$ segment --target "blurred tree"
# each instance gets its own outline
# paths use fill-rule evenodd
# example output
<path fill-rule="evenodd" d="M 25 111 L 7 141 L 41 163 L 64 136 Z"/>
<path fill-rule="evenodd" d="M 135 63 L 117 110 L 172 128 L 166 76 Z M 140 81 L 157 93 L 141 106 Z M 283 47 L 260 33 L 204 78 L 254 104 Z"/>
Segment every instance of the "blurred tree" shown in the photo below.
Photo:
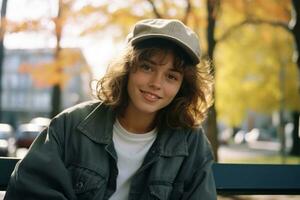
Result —
<path fill-rule="evenodd" d="M 92 34 L 98 31 L 102 32 L 109 31 L 110 35 L 114 37 L 114 39 L 118 40 L 121 39 L 122 41 L 129 31 L 133 24 L 142 19 L 151 18 L 176 18 L 191 26 L 201 36 L 200 39 L 201 46 L 206 44 L 205 37 L 206 18 L 205 4 L 198 0 L 184 0 L 176 1 L 168 0 L 164 1 L 152 0 L 130 0 L 121 3 L 117 2 L 104 1 L 96 5 L 88 4 L 84 6 L 77 11 L 76 17 L 83 16 L 82 20 L 89 21 L 86 25 L 85 29 L 82 31 L 82 35 Z M 84 14 L 90 13 L 89 16 Z"/>
<path fill-rule="evenodd" d="M 7 0 L 2 0 L 1 11 L 1 19 L 0 36 L 0 123 L 2 120 L 2 85 L 2 75 L 3 69 L 4 51 L 4 37 L 6 29 L 6 16 Z"/>
<path fill-rule="evenodd" d="M 297 90 L 297 68 L 292 59 L 293 50 L 292 46 L 294 42 L 292 35 L 286 31 L 280 28 L 267 25 L 246 25 L 235 32 L 224 42 L 217 47 L 216 56 L 216 64 L 218 68 L 216 91 L 217 98 L 216 102 L 220 118 L 226 120 L 229 124 L 234 125 L 240 124 L 248 110 L 271 113 L 280 109 L 282 97 L 284 99 L 284 107 L 290 110 L 299 109 L 299 103 L 300 99 Z M 280 76 L 281 72 L 283 76 L 281 83 Z M 244 52 L 242 56 L 238 56 L 240 52 Z"/>
<path fill-rule="evenodd" d="M 65 9 L 69 9 L 70 5 L 70 1 L 66 1 L 63 5 L 63 0 L 59 0 L 58 3 L 58 11 L 57 16 L 54 20 L 55 28 L 56 41 L 55 56 L 55 60 L 59 61 L 59 57 L 61 52 L 61 44 L 62 30 L 64 22 L 64 13 Z M 50 116 L 53 117 L 60 112 L 61 108 L 61 92 L 60 85 L 59 85 L 61 80 L 60 80 L 56 83 L 54 83 L 52 90 L 51 108 L 52 108 Z M 63 68 L 62 70 L 63 65 L 59 62 L 58 63 L 53 65 L 54 67 L 53 73 L 54 72 L 53 77 L 59 77 L 62 73 L 63 75 Z"/>
<path fill-rule="evenodd" d="M 290 12 L 291 6 L 291 1 L 278 1 L 274 0 L 266 2 L 258 0 L 244 1 L 222 0 L 221 12 L 216 33 L 218 44 L 215 55 L 217 71 L 216 96 L 216 104 L 218 112 L 218 118 L 233 126 L 240 124 L 249 110 L 260 112 L 272 112 L 280 109 L 283 101 L 284 108 L 289 110 L 300 109 L 299 103 L 300 99 L 299 93 L 297 93 L 297 69 L 292 59 L 294 40 L 288 25 L 291 18 Z"/>
<path fill-rule="evenodd" d="M 215 37 L 215 28 L 217 13 L 219 12 L 220 6 L 220 0 L 207 0 L 206 4 L 207 8 L 207 32 L 206 36 L 207 40 L 207 54 L 210 60 L 214 61 L 214 54 L 216 42 Z M 217 154 L 219 144 L 218 141 L 217 119 L 217 114 L 215 106 L 215 102 L 210 109 L 207 121 L 207 128 L 209 133 L 208 137 L 212 144 L 214 153 L 215 155 L 215 159 L 218 160 L 218 152 Z M 215 70 L 213 67 L 213 72 L 215 72 Z M 211 63 L 214 64 L 214 62 Z"/>
<path fill-rule="evenodd" d="M 299 53 L 300 49 L 300 1 L 298 0 L 293 0 L 293 18 L 294 16 L 293 23 L 294 21 L 293 28 L 293 33 L 296 43 L 295 53 L 295 57 L 298 68 L 299 71 L 300 69 L 300 57 Z M 299 110 L 293 112 L 293 122 L 294 126 L 293 133 L 293 143 L 292 148 L 290 154 L 295 155 L 300 155 L 300 147 L 299 124 L 300 116 L 300 112 Z M 298 93 L 300 93 L 300 77 L 299 75 L 300 73 L 298 73 Z"/>
<path fill-rule="evenodd" d="M 72 14 L 72 7 L 76 1 L 73 0 L 59 0 L 57 7 L 57 16 L 49 16 L 49 13 L 45 13 L 45 15 L 37 19 L 25 19 L 21 22 L 17 22 L 9 21 L 7 25 L 7 31 L 11 33 L 22 32 L 35 32 L 39 33 L 46 32 L 50 32 L 55 38 L 54 56 L 53 61 L 33 64 L 23 63 L 20 67 L 20 72 L 25 73 L 30 73 L 35 84 L 40 87 L 52 87 L 51 106 L 50 116 L 53 117 L 61 111 L 61 91 L 63 87 L 72 76 L 77 75 L 75 71 L 70 73 L 70 70 L 66 70 L 66 68 L 74 66 L 77 62 L 82 64 L 82 56 L 76 49 L 62 49 L 61 44 L 62 38 L 64 37 L 65 29 L 70 28 L 70 24 L 74 23 L 74 17 Z M 81 65 L 81 72 L 91 73 L 88 65 Z"/>

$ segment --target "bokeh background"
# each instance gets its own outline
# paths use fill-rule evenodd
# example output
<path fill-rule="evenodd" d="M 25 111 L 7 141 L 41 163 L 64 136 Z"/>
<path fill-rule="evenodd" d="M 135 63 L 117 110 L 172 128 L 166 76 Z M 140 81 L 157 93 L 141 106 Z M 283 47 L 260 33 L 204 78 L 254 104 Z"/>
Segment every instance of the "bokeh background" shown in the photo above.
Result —
<path fill-rule="evenodd" d="M 199 36 L 203 60 L 210 60 L 215 74 L 215 102 L 209 111 L 208 118 L 203 124 L 213 148 L 217 162 L 244 163 L 273 163 L 300 164 L 299 114 L 300 110 L 300 65 L 298 48 L 300 48 L 300 2 L 295 0 L 130 0 L 1 0 L 0 55 L 0 141 L 1 155 L 23 157 L 31 143 L 41 130 L 48 124 L 50 119 L 64 109 L 83 101 L 93 99 L 93 82 L 103 76 L 111 60 L 118 55 L 126 44 L 126 36 L 132 26 L 136 21 L 147 18 L 177 18 L 191 27 Z M 277 198 L 264 196 L 257 199 L 275 199 Z M 276 197 L 279 199 L 296 198 L 296 197 Z M 246 200 L 251 197 L 233 197 Z"/>

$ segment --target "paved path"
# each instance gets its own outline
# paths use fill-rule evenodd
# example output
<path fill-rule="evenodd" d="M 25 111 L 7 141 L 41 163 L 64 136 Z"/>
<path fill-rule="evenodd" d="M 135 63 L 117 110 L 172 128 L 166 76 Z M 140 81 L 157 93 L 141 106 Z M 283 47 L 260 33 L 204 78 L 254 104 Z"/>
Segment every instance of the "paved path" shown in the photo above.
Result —
<path fill-rule="evenodd" d="M 258 156 L 267 155 L 278 155 L 279 151 L 275 144 L 271 144 L 271 143 L 264 144 L 259 143 L 255 145 L 252 145 L 251 149 L 249 146 L 245 144 L 239 145 L 234 144 L 228 145 L 224 145 L 220 146 L 218 152 L 219 158 L 219 162 L 225 162 L 228 160 L 236 160 L 240 159 L 253 158 Z M 262 148 L 263 144 L 267 148 Z"/>

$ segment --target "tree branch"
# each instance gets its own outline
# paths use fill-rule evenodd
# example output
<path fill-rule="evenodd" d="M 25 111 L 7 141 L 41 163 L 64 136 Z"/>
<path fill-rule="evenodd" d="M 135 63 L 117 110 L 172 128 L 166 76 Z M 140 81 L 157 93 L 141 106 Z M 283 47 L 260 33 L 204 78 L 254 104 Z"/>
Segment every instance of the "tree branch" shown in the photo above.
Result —
<path fill-rule="evenodd" d="M 156 7 L 154 2 L 151 0 L 147 0 L 150 4 L 152 7 L 154 13 L 157 18 L 162 18 L 162 16 L 158 11 Z"/>
<path fill-rule="evenodd" d="M 188 17 L 190 13 L 192 7 L 191 4 L 190 0 L 186 0 L 187 4 L 185 11 L 185 14 L 182 21 L 184 22 L 182 23 L 187 23 Z"/>
<path fill-rule="evenodd" d="M 284 22 L 271 21 L 256 19 L 248 19 L 244 21 L 243 21 L 240 23 L 235 25 L 230 28 L 218 39 L 217 40 L 218 42 L 221 41 L 225 40 L 227 38 L 235 31 L 245 25 L 251 24 L 253 25 L 268 24 L 273 26 L 277 26 L 282 28 L 288 31 L 289 32 L 291 32 L 290 27 L 289 29 L 288 24 L 282 23 Z"/>

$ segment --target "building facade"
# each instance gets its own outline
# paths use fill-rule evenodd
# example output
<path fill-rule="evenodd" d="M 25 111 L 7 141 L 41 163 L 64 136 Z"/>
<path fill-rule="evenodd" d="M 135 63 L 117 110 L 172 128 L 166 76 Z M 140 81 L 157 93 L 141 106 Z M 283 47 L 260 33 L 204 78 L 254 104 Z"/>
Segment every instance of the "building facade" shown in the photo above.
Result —
<path fill-rule="evenodd" d="M 34 83 L 30 74 L 26 73 L 20 73 L 19 70 L 21 64 L 28 63 L 39 63 L 52 61 L 54 57 L 54 49 L 6 49 L 3 65 L 3 74 L 1 86 L 2 86 L 2 122 L 12 124 L 15 128 L 18 124 L 27 122 L 34 117 L 49 117 L 51 109 L 51 103 L 52 87 L 37 87 Z M 85 73 L 80 73 L 81 68 L 83 65 L 87 65 L 82 55 L 80 61 L 75 66 L 66 68 L 69 70 L 78 71 L 74 77 L 73 75 L 62 90 L 62 107 L 65 108 L 69 107 L 81 101 L 90 99 L 89 83 L 91 75 L 86 69 Z"/>

